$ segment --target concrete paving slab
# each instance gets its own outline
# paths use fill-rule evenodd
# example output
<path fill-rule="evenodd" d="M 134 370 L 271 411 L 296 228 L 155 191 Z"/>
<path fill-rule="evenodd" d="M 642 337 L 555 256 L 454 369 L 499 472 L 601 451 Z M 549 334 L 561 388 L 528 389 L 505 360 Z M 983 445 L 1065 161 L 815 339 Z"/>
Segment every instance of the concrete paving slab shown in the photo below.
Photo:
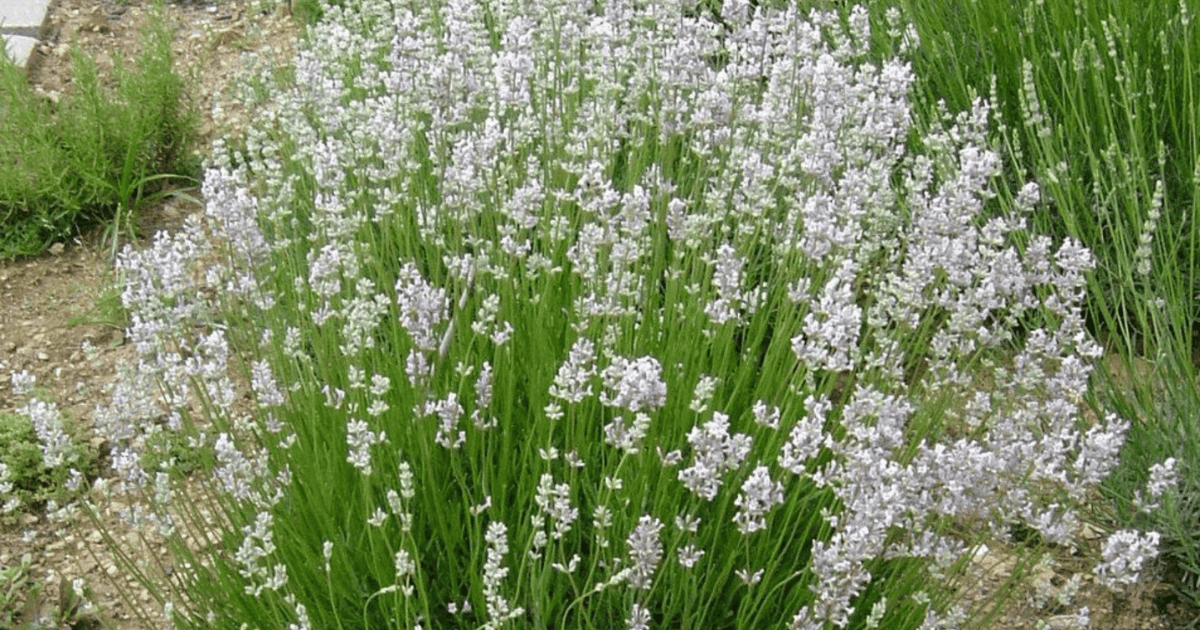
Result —
<path fill-rule="evenodd" d="M 46 17 L 48 8 L 51 0 L 0 0 L 0 32 L 36 38 Z"/>
<path fill-rule="evenodd" d="M 35 46 L 42 34 L 42 27 L 46 19 L 51 0 L 0 0 L 0 34 L 3 38 L 3 45 L 9 57 L 13 59 L 19 67 L 28 69 L 28 63 Z"/>
<path fill-rule="evenodd" d="M 5 34 L 3 37 L 3 43 L 10 58 L 15 62 L 18 67 L 27 68 L 29 59 L 35 47 L 38 43 L 37 39 L 20 35 L 13 35 Z"/>

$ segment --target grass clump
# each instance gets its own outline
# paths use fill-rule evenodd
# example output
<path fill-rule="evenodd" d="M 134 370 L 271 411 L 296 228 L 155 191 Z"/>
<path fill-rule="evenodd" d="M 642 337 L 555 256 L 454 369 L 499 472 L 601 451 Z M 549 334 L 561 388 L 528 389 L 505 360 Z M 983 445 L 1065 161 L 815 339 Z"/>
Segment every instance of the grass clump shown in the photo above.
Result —
<path fill-rule="evenodd" d="M 96 297 L 90 310 L 85 314 L 74 316 L 66 323 L 70 327 L 76 327 L 82 325 L 98 325 L 124 331 L 130 323 L 128 315 L 121 300 L 121 288 L 119 284 L 114 284 L 102 290 Z"/>
<path fill-rule="evenodd" d="M 0 61 L 0 170 L 0 256 L 9 257 L 39 253 L 56 240 L 91 225 L 106 224 L 105 238 L 115 249 L 118 238 L 134 232 L 134 218 L 144 204 L 170 193 L 171 186 L 194 179 L 199 165 L 191 154 L 198 127 L 198 116 L 189 102 L 186 82 L 174 71 L 170 32 L 162 22 L 160 5 L 155 9 L 146 28 L 136 70 L 126 68 L 119 57 L 115 59 L 115 89 L 102 86 L 94 61 L 82 52 L 73 50 L 73 93 L 55 107 L 34 93 L 27 83 L 23 72 L 6 57 Z"/>

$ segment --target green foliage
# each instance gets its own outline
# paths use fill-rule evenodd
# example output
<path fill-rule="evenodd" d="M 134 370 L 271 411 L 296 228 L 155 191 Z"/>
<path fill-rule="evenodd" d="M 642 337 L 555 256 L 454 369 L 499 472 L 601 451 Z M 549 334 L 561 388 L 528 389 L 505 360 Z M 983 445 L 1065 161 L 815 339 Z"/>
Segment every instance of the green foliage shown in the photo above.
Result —
<path fill-rule="evenodd" d="M 1195 607 L 1200 607 L 1200 517 L 1200 422 L 1195 421 L 1200 413 L 1200 388 L 1180 377 L 1180 368 L 1188 372 L 1191 366 L 1175 362 L 1139 378 L 1107 378 L 1101 388 L 1104 401 L 1126 417 L 1135 418 L 1122 453 L 1121 466 L 1106 480 L 1103 489 L 1112 506 L 1100 517 L 1115 526 L 1133 526 L 1160 531 L 1164 539 L 1162 555 L 1165 561 L 1165 575 L 1179 595 Z M 1144 511 L 1134 501 L 1138 494 L 1145 496 L 1149 479 L 1148 468 L 1171 457 L 1176 458 L 1178 467 L 1178 487 L 1162 496 L 1158 509 Z"/>
<path fill-rule="evenodd" d="M 215 465 L 215 461 L 210 450 L 195 447 L 183 433 L 172 431 L 163 431 L 148 437 L 146 441 L 146 449 L 141 458 L 143 468 L 148 471 L 168 471 L 180 475 L 189 475 L 198 471 L 204 472 L 211 471 Z"/>
<path fill-rule="evenodd" d="M 39 253 L 52 242 L 88 224 L 108 224 L 107 238 L 114 247 L 121 232 L 133 234 L 134 217 L 143 204 L 171 193 L 168 183 L 199 174 L 189 153 L 198 130 L 198 113 L 187 101 L 187 84 L 174 70 L 170 34 L 157 11 L 151 14 L 135 70 L 126 69 L 118 56 L 116 60 L 116 90 L 102 88 L 94 60 L 77 50 L 73 56 L 73 94 L 55 110 L 28 87 L 23 72 L 7 59 L 0 61 L 0 111 L 7 112 L 0 119 L 0 167 L 0 256 L 9 257 Z"/>
<path fill-rule="evenodd" d="M 785 441 L 749 417 L 755 401 L 777 402 L 793 418 L 804 413 L 806 393 L 842 406 L 860 384 L 905 391 L 919 388 L 918 364 L 903 379 L 875 368 L 838 372 L 797 367 L 791 340 L 806 317 L 781 280 L 792 276 L 823 283 L 833 272 L 803 258 L 776 260 L 771 234 L 745 230 L 746 275 L 763 288 L 763 303 L 743 320 L 713 326 L 704 306 L 715 291 L 706 255 L 684 250 L 659 222 L 645 234 L 644 285 L 660 289 L 629 292 L 628 310 L 573 322 L 587 288 L 571 274 L 536 273 L 512 259 L 490 278 L 454 276 L 450 256 L 487 251 L 488 237 L 499 237 L 494 213 L 445 222 L 435 238 L 420 234 L 412 209 L 440 203 L 433 159 L 446 163 L 457 138 L 427 134 L 413 151 L 411 165 L 387 189 L 404 192 L 382 218 L 347 224 L 345 257 L 358 263 L 342 284 L 361 272 L 355 291 L 373 293 L 415 273 L 448 292 L 454 315 L 425 351 L 441 368 L 435 383 L 401 370 L 401 356 L 422 357 L 399 316 L 367 314 L 372 324 L 360 347 L 347 349 L 355 333 L 308 321 L 324 305 L 302 280 L 313 277 L 317 251 L 340 251 L 320 226 L 330 221 L 312 201 L 333 184 L 309 173 L 305 154 L 263 132 L 243 154 L 220 157 L 250 172 L 288 174 L 287 221 L 258 217 L 280 245 L 258 267 L 274 307 L 233 308 L 220 314 L 233 346 L 261 357 L 288 390 L 287 404 L 255 418 L 228 406 L 234 395 L 206 394 L 200 380 L 167 389 L 197 388 L 209 421 L 195 443 L 213 446 L 222 462 L 221 487 L 235 493 L 236 441 L 249 445 L 257 466 L 286 472 L 287 486 L 274 509 L 217 498 L 228 519 L 222 547 L 249 550 L 257 523 L 269 532 L 270 570 L 287 569 L 289 602 L 278 587 L 247 587 L 234 576 L 259 575 L 244 559 L 219 554 L 178 563 L 212 568 L 185 589 L 194 605 L 179 626 L 214 627 L 209 612 L 233 628 L 240 621 L 301 615 L 294 601 L 304 601 L 315 627 L 391 627 L 418 618 L 432 627 L 475 627 L 444 604 L 468 600 L 481 609 L 490 577 L 476 578 L 473 569 L 491 561 L 489 525 L 512 522 L 508 537 L 512 576 L 529 627 L 619 627 L 634 601 L 652 601 L 665 626 L 762 628 L 810 603 L 817 578 L 806 568 L 818 543 L 829 542 L 832 528 L 822 516 L 840 509 L 832 492 L 803 479 L 795 482 L 771 524 L 779 539 L 731 534 L 732 495 L 702 500 L 669 481 L 678 474 L 661 456 L 707 419 L 725 413 L 761 447 L 761 461 L 770 461 Z M 606 337 L 613 356 L 661 359 L 665 390 L 674 393 L 647 429 L 646 447 L 623 453 L 604 444 L 604 431 L 624 431 L 620 412 L 587 397 L 564 411 L 547 394 L 574 337 Z M 622 542 L 642 517 L 672 515 L 714 522 L 699 532 L 676 523 L 666 543 L 677 548 L 690 541 L 706 551 L 702 573 L 677 562 L 662 563 L 662 584 L 652 596 L 621 592 L 603 580 L 621 561 Z M 708 167 L 649 123 L 627 127 L 618 148 L 595 158 L 617 186 L 633 186 L 653 165 L 687 197 L 705 188 Z M 890 602 L 889 627 L 916 627 L 933 599 L 936 611 L 950 607 L 943 593 L 931 589 L 924 562 L 877 561 L 851 626 L 872 627 L 876 603 Z M 547 548 L 530 500 L 561 480 L 582 519 Z M 481 414 L 466 444 L 433 448 L 442 433 L 419 409 L 459 403 Z M 891 336 L 908 356 L 926 356 L 946 318 L 934 312 Z M 545 165 L 570 165 L 564 149 L 549 141 L 504 151 Z M 348 214 L 379 204 L 374 191 L 354 191 L 363 169 L 341 171 Z M 945 422 L 945 409 L 920 409 L 910 427 L 913 451 Z M 307 129 L 298 141 L 353 130 L 369 146 L 370 137 L 349 121 L 314 115 L 330 126 Z M 579 206 L 535 203 L 532 209 L 580 225 L 589 219 Z M 524 173 L 482 167 L 500 192 L 521 186 Z M 549 270 L 568 268 L 567 245 L 543 241 Z M 703 404 L 687 402 L 706 374 L 719 379 Z M 573 180 L 551 166 L 535 176 L 570 191 Z M 749 590 L 738 572 L 763 567 L 762 585 Z M 511 323 L 508 342 L 484 333 L 489 322 Z M 570 103 L 554 116 L 568 128 L 580 111 Z M 370 467 L 349 467 L 387 434 L 387 444 L 365 457 Z M 171 457 L 142 458 L 151 471 L 171 466 Z M 339 59 L 352 79 L 361 71 L 361 59 Z M 490 297 L 497 298 L 487 321 L 472 320 Z M 382 376 L 385 384 L 368 394 L 365 375 Z M 349 303 L 350 290 L 333 289 L 333 305 Z M 487 403 L 475 377 L 487 369 Z M 588 521 L 601 507 L 612 521 Z M 566 453 L 587 466 L 555 462 Z M 860 302 L 875 299 L 865 279 Z M 666 214 L 666 199 L 658 199 L 652 212 Z M 363 439 L 355 426 L 381 429 Z M 580 571 L 553 566 L 582 560 Z M 499 426 L 483 437 L 489 417 Z M 201 492 L 221 493 L 213 482 Z"/>
<path fill-rule="evenodd" d="M 1013 163 L 1039 181 L 1052 202 L 1034 219 L 1041 229 L 1081 239 L 1101 261 L 1091 289 L 1089 317 L 1104 341 L 1115 351 L 1152 356 L 1166 334 L 1183 344 L 1177 351 L 1188 354 L 1197 306 L 1193 295 L 1200 279 L 1200 225 L 1190 217 L 1197 201 L 1200 110 L 1193 85 L 1192 60 L 1200 57 L 1200 31 L 1191 26 L 1189 3 L 1054 3 L 995 0 L 964 3 L 906 0 L 902 3 L 921 37 L 921 50 L 914 63 L 919 92 L 930 104 L 943 99 L 952 112 L 966 107 L 976 96 L 991 96 L 1002 109 L 1005 126 L 1000 131 Z M 1172 303 L 1169 309 L 1153 308 L 1156 298 Z"/>
<path fill-rule="evenodd" d="M 40 98 L 26 85 L 24 74 L 6 55 L 0 55 L 0 256 L 6 257 L 39 251 L 47 247 L 56 235 L 55 226 L 64 226 L 78 211 L 78 202 L 67 193 L 66 182 L 69 178 L 63 154 L 57 147 L 58 135 L 52 124 L 49 103 Z"/>
<path fill-rule="evenodd" d="M 25 509 L 41 510 L 50 500 L 62 503 L 75 495 L 65 487 L 69 474 L 67 467 L 49 468 L 44 465 L 38 439 L 31 421 L 26 416 L 0 412 L 0 460 L 8 465 L 14 495 Z M 77 439 L 72 439 L 74 467 L 87 479 L 94 478 L 99 471 L 98 455 Z"/>
<path fill-rule="evenodd" d="M 21 558 L 20 563 L 0 569 L 0 628 L 6 629 L 33 630 L 68 628 L 75 630 L 97 630 L 105 627 L 97 617 L 89 612 L 87 602 L 93 596 L 85 586 L 79 593 L 65 577 L 60 579 L 58 602 L 47 602 L 44 597 L 45 583 L 32 578 L 30 570 L 32 565 L 30 556 L 26 554 Z"/>
<path fill-rule="evenodd" d="M 21 605 L 29 597 L 36 597 L 36 593 L 41 590 L 41 585 L 30 580 L 31 557 L 27 554 L 21 558 L 20 563 L 0 569 L 0 627 L 7 628 L 14 627 L 19 618 Z"/>
<path fill-rule="evenodd" d="M 1096 380 L 1099 405 L 1134 421 L 1119 467 L 1105 484 L 1116 514 L 1113 526 L 1151 526 L 1164 534 L 1164 554 L 1177 569 L 1169 575 L 1192 602 L 1200 606 L 1200 526 L 1200 493 L 1200 415 L 1200 388 L 1194 357 L 1200 301 L 1200 224 L 1194 218 L 1200 205 L 1200 110 L 1193 67 L 1200 54 L 1200 31 L 1193 24 L 1193 2 L 1054 2 L 995 0 L 949 3 L 932 0 L 877 3 L 876 10 L 898 3 L 916 27 L 922 43 L 914 63 L 918 93 L 930 104 L 943 99 L 951 110 L 962 109 L 977 95 L 990 96 L 1002 110 L 1005 124 L 998 132 L 1016 169 L 1008 178 L 1014 182 L 1032 174 L 1051 201 L 1030 220 L 1057 239 L 1076 237 L 1092 250 L 1099 263 L 1089 285 L 1087 318 L 1094 333 L 1125 366 L 1143 360 L 1153 367 L 1144 374 L 1102 375 Z M 1147 467 L 1169 457 L 1179 459 L 1179 491 L 1149 516 L 1133 506 L 1134 493 L 1146 491 Z"/>
<path fill-rule="evenodd" d="M 323 18 L 324 10 L 321 0 L 294 0 L 291 5 L 294 18 L 304 25 L 312 25 L 318 23 Z"/>

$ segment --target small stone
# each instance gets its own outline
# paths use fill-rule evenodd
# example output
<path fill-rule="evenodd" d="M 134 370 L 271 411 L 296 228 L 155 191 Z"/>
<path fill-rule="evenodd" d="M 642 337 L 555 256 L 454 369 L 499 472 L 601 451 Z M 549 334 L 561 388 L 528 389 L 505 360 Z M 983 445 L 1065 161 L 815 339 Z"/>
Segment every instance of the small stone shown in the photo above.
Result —
<path fill-rule="evenodd" d="M 39 516 L 32 514 L 23 514 L 20 519 L 21 525 L 26 526 L 37 524 L 39 521 Z"/>
<path fill-rule="evenodd" d="M 99 531 L 93 531 L 87 535 L 86 539 L 89 543 L 98 544 L 103 541 L 103 537 Z"/>
<path fill-rule="evenodd" d="M 89 439 L 89 446 L 94 450 L 100 450 L 103 445 L 107 440 L 103 437 L 99 436 L 94 436 Z"/>
<path fill-rule="evenodd" d="M 36 355 L 38 359 L 43 361 L 47 361 L 49 360 L 49 356 L 46 352 L 42 351 L 37 351 Z"/>
<path fill-rule="evenodd" d="M 1098 540 L 1105 537 L 1105 534 L 1100 529 L 1089 523 L 1083 523 L 1079 528 L 1077 536 L 1083 540 L 1090 541 Z"/>
<path fill-rule="evenodd" d="M 45 553 L 55 553 L 64 549 L 65 545 L 64 541 L 56 541 L 56 542 L 49 544 L 45 548 Z"/>
<path fill-rule="evenodd" d="M 117 567 L 112 564 L 108 564 L 105 568 L 105 573 L 110 577 L 114 577 L 117 575 L 118 571 Z"/>
<path fill-rule="evenodd" d="M 1048 630 L 1082 630 L 1083 627 L 1078 624 L 1078 617 L 1075 615 L 1060 615 L 1047 618 L 1044 627 Z"/>
<path fill-rule="evenodd" d="M 65 247 L 63 243 L 59 242 L 52 244 L 48 251 L 55 256 L 60 256 L 64 251 Z"/>
<path fill-rule="evenodd" d="M 16 341 L 9 341 L 5 346 L 5 351 L 9 353 L 15 352 L 18 347 Z"/>

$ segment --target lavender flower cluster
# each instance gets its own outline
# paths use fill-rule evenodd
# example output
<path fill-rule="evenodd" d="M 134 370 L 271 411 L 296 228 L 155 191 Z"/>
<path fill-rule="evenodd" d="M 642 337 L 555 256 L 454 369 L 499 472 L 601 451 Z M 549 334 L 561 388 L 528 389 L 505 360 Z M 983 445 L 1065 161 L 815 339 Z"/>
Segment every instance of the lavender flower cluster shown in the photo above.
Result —
<path fill-rule="evenodd" d="M 969 544 L 936 528 L 950 518 L 989 523 L 998 537 L 1019 520 L 1057 543 L 1074 540 L 1078 505 L 1114 465 L 1128 424 L 1113 415 L 1089 423 L 1079 408 L 1099 349 L 1083 326 L 1080 307 L 1092 258 L 1080 244 L 1027 233 L 1024 222 L 1040 201 L 1033 182 L 1011 200 L 999 197 L 1000 159 L 987 138 L 992 106 L 985 99 L 929 128 L 915 128 L 909 98 L 912 70 L 901 57 L 871 62 L 872 25 L 864 8 L 851 10 L 847 28 L 835 14 L 727 0 L 715 16 L 675 2 L 549 0 L 494 2 L 487 16 L 471 1 L 395 3 L 365 1 L 330 9 L 295 62 L 295 88 L 275 88 L 240 150 L 219 151 L 205 177 L 206 212 L 178 234 L 120 258 L 140 361 L 97 424 L 127 463 L 132 487 L 150 483 L 137 467 L 149 434 L 206 410 L 235 430 L 193 438 L 216 453 L 216 478 L 230 498 L 257 511 L 234 558 L 247 593 L 286 592 L 289 573 L 277 558 L 270 511 L 290 489 L 291 471 L 279 458 L 300 439 L 283 411 L 297 397 L 324 392 L 323 418 L 337 418 L 345 443 L 329 445 L 366 480 L 380 477 L 373 453 L 414 437 L 457 458 L 494 439 L 514 420 L 497 416 L 493 386 L 503 348 L 531 341 L 521 316 L 546 311 L 543 321 L 561 321 L 567 345 L 536 386 L 545 408 L 524 410 L 552 428 L 597 417 L 604 446 L 580 451 L 552 438 L 540 451 L 544 469 L 519 523 L 496 520 L 490 496 L 462 518 L 488 520 L 479 613 L 496 629 L 525 614 L 529 606 L 510 600 L 509 540 L 532 561 L 562 554 L 556 570 L 574 574 L 582 493 L 596 494 L 592 550 L 625 549 L 599 566 L 610 573 L 592 592 L 629 587 L 628 627 L 652 626 L 651 593 L 672 554 L 686 571 L 716 552 L 697 546 L 700 532 L 732 527 L 748 542 L 775 534 L 771 517 L 806 487 L 825 489 L 837 500 L 824 515 L 831 535 L 811 543 L 810 601 L 789 620 L 793 628 L 845 627 L 868 583 L 873 559 L 903 557 L 938 560 L 970 553 Z M 333 339 L 345 371 L 336 382 L 278 384 L 270 361 L 253 362 L 253 410 L 238 404 L 222 312 L 287 324 L 261 333 L 261 352 L 319 374 L 314 339 Z M 732 408 L 720 380 L 676 360 L 698 344 L 748 361 L 752 350 L 727 343 L 768 316 L 774 327 L 766 355 L 789 366 L 754 390 L 753 410 Z M 626 458 L 679 471 L 656 478 L 698 508 L 733 492 L 732 512 L 652 513 L 622 501 Z M 1133 580 L 1158 539 L 1119 532 L 1104 549 L 1103 580 L 1114 585 Z M 944 435 L 912 435 L 933 398 L 945 401 Z M 788 580 L 767 566 L 737 569 L 746 587 Z M 398 585 L 410 597 L 416 574 L 408 550 L 395 554 Z M 919 42 L 891 13 L 888 35 L 902 53 Z M 378 237 L 396 224 L 415 247 L 396 264 L 397 246 Z M 687 167 L 637 156 L 671 144 Z M 418 520 L 392 491 L 394 514 Z M 308 627 L 305 605 L 291 599 L 300 627 Z M 377 508 L 370 524 L 379 528 L 388 516 Z M 303 268 L 281 278 L 289 259 Z"/>

